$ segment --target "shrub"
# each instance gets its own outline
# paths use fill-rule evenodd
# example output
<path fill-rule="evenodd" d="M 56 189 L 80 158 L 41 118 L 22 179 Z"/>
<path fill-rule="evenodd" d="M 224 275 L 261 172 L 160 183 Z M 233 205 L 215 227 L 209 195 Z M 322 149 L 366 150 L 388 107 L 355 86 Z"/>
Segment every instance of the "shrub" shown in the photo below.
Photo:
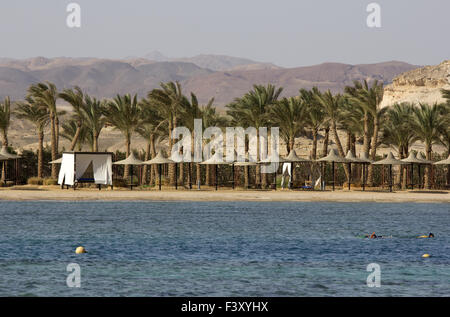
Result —
<path fill-rule="evenodd" d="M 36 177 L 33 177 L 29 178 L 27 183 L 30 185 L 43 185 L 43 179 L 41 178 Z"/>
<path fill-rule="evenodd" d="M 44 185 L 58 185 L 58 181 L 57 179 L 47 178 L 49 179 L 44 179 Z"/>

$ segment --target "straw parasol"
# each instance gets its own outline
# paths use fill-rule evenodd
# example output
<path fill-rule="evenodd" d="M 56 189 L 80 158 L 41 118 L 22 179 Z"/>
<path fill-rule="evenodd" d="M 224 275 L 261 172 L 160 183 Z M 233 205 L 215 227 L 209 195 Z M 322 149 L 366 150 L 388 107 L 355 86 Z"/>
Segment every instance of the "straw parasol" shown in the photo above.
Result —
<path fill-rule="evenodd" d="M 62 157 L 60 158 L 49 162 L 48 164 L 61 164 L 62 162 Z"/>
<path fill-rule="evenodd" d="M 0 151 L 0 155 L 3 157 L 7 158 L 8 160 L 11 159 L 18 159 L 22 157 L 15 154 L 9 153 L 6 147 L 7 146 L 3 146 L 1 150 Z"/>
<path fill-rule="evenodd" d="M 379 161 L 373 163 L 373 165 L 383 165 L 383 166 L 387 165 L 389 166 L 390 184 L 389 183 L 390 192 L 392 192 L 392 185 L 393 187 L 392 180 L 392 166 L 395 165 L 407 165 L 408 163 L 396 159 L 392 153 L 390 151 L 386 158 L 383 159 Z"/>
<path fill-rule="evenodd" d="M 449 157 L 447 159 L 439 161 L 434 163 L 434 165 L 447 165 L 447 186 L 449 186 L 450 182 L 450 154 Z"/>
<path fill-rule="evenodd" d="M 335 149 L 331 149 L 326 157 L 324 157 L 316 161 L 323 162 L 331 162 L 332 164 L 333 184 L 333 192 L 335 189 L 335 163 L 350 163 L 352 162 L 346 159 L 347 158 L 340 157 L 337 153 Z"/>
<path fill-rule="evenodd" d="M 152 159 L 141 163 L 143 164 L 141 165 L 158 165 L 159 173 L 159 190 L 161 190 L 161 183 L 162 185 L 161 176 L 162 172 L 161 170 L 161 166 L 164 164 L 170 164 L 175 163 L 175 162 L 167 158 L 163 155 L 161 151 L 159 151 L 155 157 L 155 158 Z"/>
<path fill-rule="evenodd" d="M 224 161 L 221 157 L 219 157 L 216 152 L 212 157 L 205 161 L 200 163 L 202 165 L 215 165 L 215 189 L 217 192 L 218 188 L 218 165 L 228 165 L 232 163 Z"/>
<path fill-rule="evenodd" d="M 298 157 L 294 149 L 292 149 L 288 155 L 284 160 L 284 162 L 289 163 L 291 163 L 291 172 L 292 174 L 291 181 L 289 184 L 289 188 L 292 188 L 293 186 L 294 165 L 294 163 L 302 163 L 311 162 L 311 160 L 305 159 Z"/>
<path fill-rule="evenodd" d="M 429 165 L 434 163 L 433 161 L 429 160 L 426 159 L 424 155 L 420 152 L 417 154 L 417 158 L 422 162 L 418 164 L 419 170 L 419 178 L 420 182 L 419 184 L 419 188 L 423 188 L 423 184 L 422 169 L 421 170 L 422 165 Z"/>
<path fill-rule="evenodd" d="M 359 158 L 357 158 L 358 161 L 363 164 L 363 173 L 362 177 L 363 177 L 362 183 L 363 191 L 365 191 L 366 178 L 367 172 L 367 167 L 375 161 L 371 160 L 365 152 L 363 152 Z"/>
<path fill-rule="evenodd" d="M 439 161 L 434 163 L 434 165 L 450 165 L 450 154 L 449 157 L 447 159 Z"/>
<path fill-rule="evenodd" d="M 348 183 L 348 189 L 351 190 L 351 163 L 356 164 L 360 163 L 364 165 L 365 161 L 359 159 L 355 156 L 351 150 L 349 150 L 345 158 L 349 161 L 348 164 L 349 168 Z M 363 183 L 364 181 L 364 175 L 363 177 Z"/>
<path fill-rule="evenodd" d="M 131 152 L 131 153 L 126 159 L 119 161 L 113 163 L 113 165 L 131 165 L 131 171 L 130 175 L 131 179 L 130 184 L 130 188 L 132 191 L 133 185 L 133 165 L 142 165 L 143 161 L 136 158 L 133 152 Z"/>
<path fill-rule="evenodd" d="M 282 163 L 289 162 L 286 160 L 279 156 L 277 158 L 270 156 L 267 157 L 267 158 L 258 162 L 260 164 L 266 165 L 274 163 Z M 274 173 L 274 182 L 273 186 L 276 191 L 277 174 L 278 167 L 278 165 Z M 294 154 L 295 156 L 295 151 Z"/>
<path fill-rule="evenodd" d="M 411 169 L 410 180 L 411 189 L 414 189 L 413 179 L 414 169 L 414 164 L 417 164 L 420 170 L 420 164 L 424 163 L 423 162 L 422 160 L 418 159 L 415 153 L 411 151 L 409 154 L 410 155 L 406 158 L 401 160 L 403 162 L 407 163 L 411 165 Z"/>
<path fill-rule="evenodd" d="M 20 159 L 22 157 L 15 154 L 9 153 L 6 146 L 2 146 L 1 150 L 0 151 L 0 161 L 3 161 L 3 167 L 5 167 L 6 161 L 11 160 L 15 160 L 15 183 L 17 186 L 18 170 L 18 159 Z"/>

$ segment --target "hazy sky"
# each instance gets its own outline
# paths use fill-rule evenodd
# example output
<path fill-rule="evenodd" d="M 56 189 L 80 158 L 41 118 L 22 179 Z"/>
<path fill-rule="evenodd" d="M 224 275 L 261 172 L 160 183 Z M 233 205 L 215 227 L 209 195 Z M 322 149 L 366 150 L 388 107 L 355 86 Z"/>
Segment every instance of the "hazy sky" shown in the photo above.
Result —
<path fill-rule="evenodd" d="M 185 57 L 200 54 L 222 54 L 248 58 L 288 67 L 310 65 L 325 62 L 368 63 L 392 60 L 400 60 L 415 64 L 436 64 L 450 57 L 450 0 L 444 0 L 275 0 L 112 0 L 79 0 L 75 1 L 55 0 L 16 0 L 0 2 L 0 56 L 18 58 L 41 56 L 51 57 L 60 56 L 122 58 L 128 56 L 141 56 L 157 49 L 169 57 Z M 70 29 L 66 25 L 66 5 L 76 1 L 81 7 L 81 28 Z M 366 24 L 366 5 L 374 1 L 381 5 L 381 28 L 368 28 Z"/>

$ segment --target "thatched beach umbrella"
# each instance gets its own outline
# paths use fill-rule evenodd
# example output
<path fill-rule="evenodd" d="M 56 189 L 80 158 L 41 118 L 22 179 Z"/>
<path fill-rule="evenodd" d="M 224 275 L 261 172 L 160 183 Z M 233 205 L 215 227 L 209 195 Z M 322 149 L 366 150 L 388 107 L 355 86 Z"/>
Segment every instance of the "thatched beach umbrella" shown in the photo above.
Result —
<path fill-rule="evenodd" d="M 449 157 L 447 159 L 439 161 L 434 163 L 434 165 L 447 165 L 447 185 L 449 185 L 450 183 L 450 154 Z"/>
<path fill-rule="evenodd" d="M 434 163 L 433 161 L 429 160 L 427 160 L 425 156 L 420 152 L 417 154 L 417 158 L 422 162 L 418 164 L 419 168 L 419 188 L 423 188 L 423 184 L 422 177 L 423 179 L 422 172 L 422 165 L 430 165 Z"/>
<path fill-rule="evenodd" d="M 367 167 L 374 162 L 374 161 L 370 159 L 366 153 L 362 153 L 360 157 L 356 159 L 363 164 L 362 183 L 363 191 L 365 191 L 366 178 L 367 172 Z"/>
<path fill-rule="evenodd" d="M 268 165 L 274 163 L 287 163 L 288 161 L 278 156 L 278 158 L 274 158 L 270 156 L 267 157 L 267 158 L 258 162 L 260 164 Z M 274 173 L 274 188 L 276 191 L 276 187 L 277 183 L 276 184 L 277 178 L 277 168 Z M 295 151 L 294 154 L 295 156 Z"/>
<path fill-rule="evenodd" d="M 413 179 L 414 169 L 414 164 L 417 164 L 420 170 L 420 165 L 421 164 L 424 162 L 422 160 L 418 159 L 415 153 L 411 151 L 409 154 L 410 155 L 406 158 L 401 160 L 403 162 L 410 164 L 411 168 L 410 181 L 411 189 L 414 189 Z M 420 173 L 420 171 L 419 170 L 419 175 Z"/>
<path fill-rule="evenodd" d="M 392 188 L 393 184 L 392 179 L 392 166 L 395 165 L 407 165 L 408 163 L 400 161 L 402 160 L 397 160 L 392 153 L 390 151 L 386 158 L 383 159 L 379 161 L 373 163 L 373 165 L 383 165 L 383 166 L 387 165 L 389 166 L 390 184 L 389 183 L 390 192 L 392 192 Z"/>
<path fill-rule="evenodd" d="M 331 149 L 326 157 L 324 157 L 316 161 L 323 162 L 331 162 L 332 164 L 333 185 L 333 192 L 335 189 L 335 163 L 347 163 L 352 162 L 344 158 L 339 156 L 336 151 L 335 149 Z M 325 179 L 325 174 L 324 177 Z"/>
<path fill-rule="evenodd" d="M 143 162 L 142 165 L 158 165 L 159 177 L 159 190 L 163 189 L 162 188 L 162 182 L 161 178 L 162 172 L 162 168 L 161 168 L 163 164 L 171 164 L 175 163 L 175 162 L 165 157 L 164 156 L 160 150 L 155 157 L 153 159 Z"/>
<path fill-rule="evenodd" d="M 216 154 L 212 156 L 212 157 L 205 161 L 199 164 L 204 165 L 215 165 L 215 189 L 217 192 L 218 188 L 218 165 L 229 165 L 230 163 L 225 161 L 221 158 L 216 155 Z"/>
<path fill-rule="evenodd" d="M 21 156 L 15 154 L 9 153 L 6 146 L 2 146 L 1 150 L 0 151 L 0 161 L 3 161 L 3 168 L 5 168 L 6 161 L 13 160 L 14 160 L 15 174 L 15 183 L 17 186 L 18 170 L 18 159 L 22 158 L 21 157 Z"/>
<path fill-rule="evenodd" d="M 234 172 L 234 167 L 245 167 L 256 166 L 258 165 L 257 162 L 253 162 L 249 160 L 249 155 L 247 151 L 245 158 L 239 157 L 236 153 L 236 162 L 233 163 L 232 167 L 233 174 Z M 234 183 L 234 175 L 233 177 L 233 185 Z M 251 187 L 249 185 L 247 189 Z M 250 176 L 248 175 L 247 175 L 248 177 Z"/>
<path fill-rule="evenodd" d="M 349 150 L 345 158 L 349 161 L 348 164 L 349 171 L 348 178 L 348 189 L 350 192 L 351 188 L 351 179 L 352 181 L 351 172 L 352 174 L 351 164 L 362 164 L 365 162 L 363 161 L 362 161 L 355 156 L 351 150 Z"/>
<path fill-rule="evenodd" d="M 293 186 L 294 166 L 294 163 L 308 163 L 312 161 L 310 160 L 301 158 L 297 156 L 295 151 L 293 148 L 288 155 L 284 160 L 284 162 L 289 163 L 291 163 L 291 172 L 292 174 L 291 179 L 291 183 L 290 181 L 289 186 L 292 190 Z"/>
<path fill-rule="evenodd" d="M 131 171 L 130 175 L 131 179 L 130 184 L 130 188 L 132 191 L 133 187 L 133 166 L 136 165 L 142 165 L 143 161 L 136 158 L 133 152 L 131 152 L 131 153 L 126 159 L 119 161 L 113 163 L 113 165 L 131 165 Z"/>
<path fill-rule="evenodd" d="M 62 157 L 60 158 L 49 162 L 48 164 L 61 164 L 62 162 Z"/>

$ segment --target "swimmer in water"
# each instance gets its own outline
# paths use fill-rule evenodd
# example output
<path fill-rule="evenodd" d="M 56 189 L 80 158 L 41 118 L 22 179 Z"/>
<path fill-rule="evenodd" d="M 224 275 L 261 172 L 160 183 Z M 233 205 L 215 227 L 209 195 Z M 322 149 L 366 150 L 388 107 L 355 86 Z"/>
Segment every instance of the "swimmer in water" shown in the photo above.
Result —
<path fill-rule="evenodd" d="M 382 238 L 382 236 L 377 236 L 374 231 L 371 235 L 365 235 L 365 237 L 371 239 Z"/>
<path fill-rule="evenodd" d="M 433 233 L 429 233 L 428 239 L 429 238 L 434 238 L 434 234 Z"/>

